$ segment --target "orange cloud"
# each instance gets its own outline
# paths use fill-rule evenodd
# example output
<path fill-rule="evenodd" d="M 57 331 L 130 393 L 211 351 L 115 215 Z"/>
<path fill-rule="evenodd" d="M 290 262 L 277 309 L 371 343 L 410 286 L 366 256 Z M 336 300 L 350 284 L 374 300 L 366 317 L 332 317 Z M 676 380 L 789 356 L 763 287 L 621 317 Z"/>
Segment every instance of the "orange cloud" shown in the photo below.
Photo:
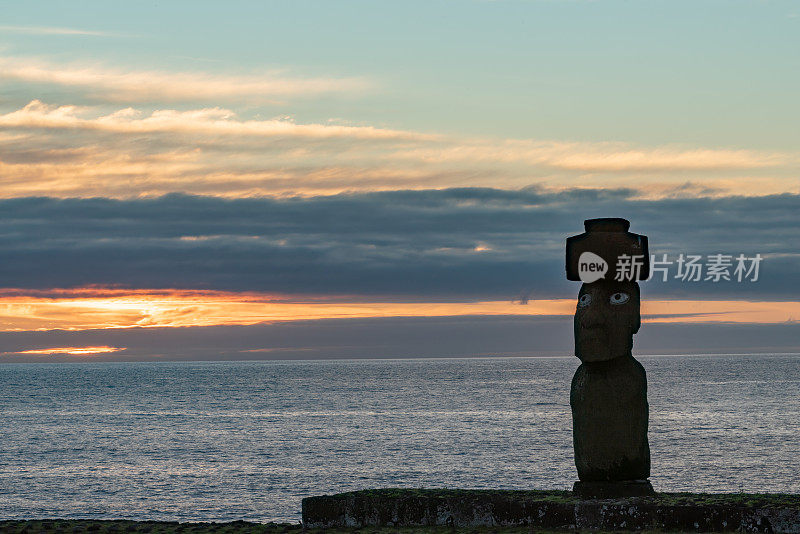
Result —
<path fill-rule="evenodd" d="M 182 101 L 223 101 L 231 99 L 263 102 L 278 97 L 282 98 L 326 94 L 364 92 L 374 85 L 363 77 L 295 77 L 279 71 L 245 75 L 223 75 L 198 72 L 176 72 L 124 70 L 98 65 L 59 64 L 36 58 L 0 56 L 0 79 L 82 89 L 103 100 L 115 102 Z M 26 28 L 44 33 L 57 33 L 75 35 L 104 35 L 98 32 L 52 28 Z"/>
<path fill-rule="evenodd" d="M 748 169 L 770 167 L 797 163 L 798 157 L 784 153 L 743 150 L 696 148 L 673 146 L 649 148 L 637 148 L 625 143 L 598 142 L 589 143 L 505 139 L 493 141 L 463 139 L 460 143 L 449 146 L 430 146 L 397 153 L 395 157 L 410 157 L 425 161 L 477 161 L 520 162 L 545 165 L 555 168 L 593 172 L 640 172 L 694 170 Z"/>
<path fill-rule="evenodd" d="M 514 315 L 542 316 L 546 315 L 569 316 L 574 313 L 575 299 L 532 300 L 526 305 L 503 301 L 453 302 L 415 302 L 367 301 L 354 299 L 295 296 L 215 291 L 165 290 L 129 290 L 96 288 L 42 290 L 41 291 L 7 290 L 0 292 L 0 331 L 20 331 L 60 329 L 69 330 L 145 327 L 182 327 L 228 325 L 249 325 L 275 322 L 340 318 L 405 317 L 435 317 L 477 315 L 491 316 Z M 774 302 L 683 300 L 652 300 L 643 303 L 644 321 L 657 323 L 680 322 L 783 323 L 800 317 L 800 302 Z"/>
<path fill-rule="evenodd" d="M 109 353 L 118 352 L 126 350 L 125 348 L 102 346 L 96 346 L 92 347 L 57 347 L 41 349 L 32 349 L 14 352 L 6 352 L 1 354 L 30 355 L 88 355 Z"/>
<path fill-rule="evenodd" d="M 644 198 L 736 194 L 759 195 L 800 191 L 796 173 L 800 165 L 800 155 L 794 152 L 718 149 L 677 146 L 638 147 L 625 143 L 583 143 L 518 139 L 481 139 L 327 122 L 300 124 L 287 119 L 242 119 L 229 110 L 217 107 L 188 110 L 164 109 L 146 112 L 127 107 L 113 112 L 95 107 L 50 106 L 35 99 L 23 108 L 0 115 L 0 170 L 3 197 L 35 195 L 127 198 L 176 192 L 234 197 L 273 195 L 318 195 L 351 191 L 485 186 L 489 181 L 496 188 L 520 188 L 534 184 L 554 190 L 582 187 L 633 188 Z M 687 171 L 703 172 L 703 179 L 687 180 Z"/>
<path fill-rule="evenodd" d="M 297 124 L 288 120 L 239 120 L 233 111 L 217 107 L 185 111 L 171 110 L 156 110 L 148 115 L 132 108 L 127 108 L 105 115 L 87 117 L 83 116 L 89 109 L 71 105 L 54 107 L 34 100 L 21 109 L 0 116 L 0 126 L 20 128 L 97 130 L 107 132 L 134 134 L 153 133 L 186 133 L 200 135 L 212 135 L 262 137 L 290 136 L 295 137 L 326 138 L 344 137 L 358 139 L 429 139 L 433 136 L 404 131 L 378 128 L 368 126 L 348 126 L 332 124 Z"/>

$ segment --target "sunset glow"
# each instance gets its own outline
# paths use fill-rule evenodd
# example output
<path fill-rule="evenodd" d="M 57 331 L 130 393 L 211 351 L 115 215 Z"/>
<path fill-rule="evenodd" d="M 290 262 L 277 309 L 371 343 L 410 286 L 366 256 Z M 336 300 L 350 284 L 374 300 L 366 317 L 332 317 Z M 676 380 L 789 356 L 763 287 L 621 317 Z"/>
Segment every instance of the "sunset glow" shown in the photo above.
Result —
<path fill-rule="evenodd" d="M 214 291 L 146 290 L 93 289 L 39 291 L 28 295 L 19 290 L 10 290 L 0 293 L 0 327 L 4 331 L 47 330 L 75 330 L 153 327 L 240 326 L 266 323 L 326 319 L 351 319 L 381 317 L 499 316 L 504 315 L 539 316 L 572 316 L 575 308 L 575 299 L 554 299 L 530 300 L 524 305 L 509 301 L 440 302 L 393 302 L 389 300 L 366 301 L 355 299 Z M 800 317 L 800 302 L 760 302 L 725 300 L 646 300 L 641 307 L 645 322 L 654 323 L 688 322 L 693 323 L 723 322 L 744 323 L 786 323 Z"/>
<path fill-rule="evenodd" d="M 112 347 L 106 346 L 99 346 L 95 347 L 58 347 L 42 349 L 32 349 L 14 352 L 5 354 L 30 355 L 75 355 L 79 356 L 110 353 L 124 351 L 125 348 Z"/>
<path fill-rule="evenodd" d="M 332 3 L 160 3 L 147 7 L 89 1 L 59 7 L 26 2 L 4 4 L 0 38 L 0 351 L 128 346 L 108 360 L 223 358 L 244 354 L 270 360 L 306 349 L 306 338 L 369 353 L 394 334 L 410 347 L 420 336 L 397 333 L 412 324 L 442 332 L 412 351 L 416 354 L 470 354 L 477 342 L 490 343 L 480 351 L 545 352 L 549 336 L 567 336 L 579 287 L 564 278 L 565 239 L 581 232 L 586 219 L 620 216 L 648 241 L 666 276 L 642 284 L 642 318 L 662 345 L 679 337 L 701 352 L 731 341 L 729 331 L 753 328 L 753 350 L 796 349 L 800 316 L 797 273 L 800 269 L 800 133 L 794 113 L 798 88 L 796 10 L 778 2 L 728 5 L 722 21 L 717 10 L 664 8 L 658 17 L 641 5 L 558 2 L 359 3 L 354 10 Z M 744 281 L 720 262 L 709 277 L 710 257 L 763 258 L 759 273 Z M 678 273 L 683 257 L 702 258 L 701 274 Z M 220 338 L 213 345 L 178 342 L 184 336 Z M 443 334 L 459 323 L 464 333 Z"/>

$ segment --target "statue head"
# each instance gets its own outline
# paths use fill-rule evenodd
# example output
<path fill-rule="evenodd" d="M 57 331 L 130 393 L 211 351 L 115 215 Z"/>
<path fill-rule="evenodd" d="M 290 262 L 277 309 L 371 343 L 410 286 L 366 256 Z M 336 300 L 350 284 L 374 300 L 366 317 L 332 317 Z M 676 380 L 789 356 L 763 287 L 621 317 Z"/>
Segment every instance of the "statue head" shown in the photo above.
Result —
<path fill-rule="evenodd" d="M 575 355 L 583 362 L 593 362 L 604 361 L 631 354 L 634 334 L 640 329 L 640 293 L 638 283 L 631 281 L 619 281 L 602 279 L 589 284 L 584 283 L 579 293 L 576 312 L 574 318 Z"/>

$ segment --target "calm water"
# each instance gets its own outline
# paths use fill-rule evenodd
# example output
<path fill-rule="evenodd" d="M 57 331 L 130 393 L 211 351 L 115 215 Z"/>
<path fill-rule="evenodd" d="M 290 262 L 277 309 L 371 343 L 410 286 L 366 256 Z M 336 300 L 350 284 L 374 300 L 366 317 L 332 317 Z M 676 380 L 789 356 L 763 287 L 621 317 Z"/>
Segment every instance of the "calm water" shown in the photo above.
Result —
<path fill-rule="evenodd" d="M 4 518 L 73 517 L 198 520 L 299 521 L 301 497 L 371 487 L 570 488 L 576 476 L 572 462 L 569 382 L 578 363 L 575 358 L 533 358 L 209 363 L 9 364 L 0 366 L 0 509 Z M 729 492 L 800 492 L 800 356 L 796 355 L 640 357 L 648 373 L 651 416 L 652 481 L 657 490 Z"/>

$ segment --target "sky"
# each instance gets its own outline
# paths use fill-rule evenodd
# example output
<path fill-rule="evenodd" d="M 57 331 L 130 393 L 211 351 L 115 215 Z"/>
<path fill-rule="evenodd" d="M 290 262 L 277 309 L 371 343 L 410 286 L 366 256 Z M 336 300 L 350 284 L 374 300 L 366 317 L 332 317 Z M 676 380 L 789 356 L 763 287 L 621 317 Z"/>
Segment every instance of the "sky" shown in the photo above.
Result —
<path fill-rule="evenodd" d="M 0 362 L 386 357 L 533 356 L 572 354 L 572 316 L 579 284 L 564 279 L 564 243 L 592 217 L 626 217 L 633 232 L 645 234 L 662 269 L 642 285 L 643 326 L 633 348 L 639 353 L 800 352 L 800 105 L 800 7 L 793 1 L 636 2 L 560 0 L 341 1 L 291 2 L 5 2 L 0 31 Z M 700 256 L 699 280 L 680 270 L 689 256 Z M 724 264 L 724 278 L 708 270 L 713 261 Z"/>

